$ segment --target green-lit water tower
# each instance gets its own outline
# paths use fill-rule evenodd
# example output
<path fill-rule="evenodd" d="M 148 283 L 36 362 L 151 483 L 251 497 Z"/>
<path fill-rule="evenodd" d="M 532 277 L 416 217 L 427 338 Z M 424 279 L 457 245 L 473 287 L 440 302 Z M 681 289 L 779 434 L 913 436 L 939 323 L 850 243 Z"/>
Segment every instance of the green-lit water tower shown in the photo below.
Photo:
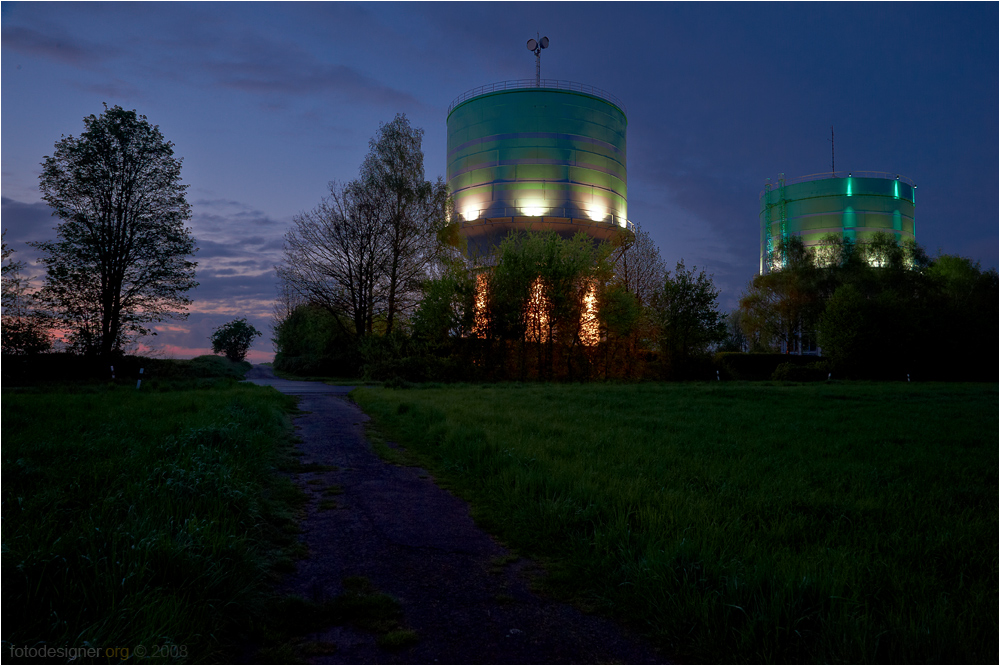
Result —
<path fill-rule="evenodd" d="M 911 180 L 900 175 L 882 172 L 828 172 L 786 180 L 782 174 L 774 184 L 769 179 L 760 195 L 760 273 L 766 273 L 781 267 L 775 265 L 773 254 L 779 239 L 800 236 L 807 248 L 818 246 L 823 237 L 832 233 L 861 244 L 875 232 L 893 233 L 898 240 L 915 239 L 915 185 Z"/>
<path fill-rule="evenodd" d="M 467 240 L 470 254 L 487 254 L 512 230 L 553 230 L 567 238 L 582 230 L 596 240 L 618 241 L 632 237 L 633 230 L 627 218 L 626 138 L 627 118 L 624 105 L 610 94 L 589 85 L 537 78 L 533 80 L 506 81 L 473 89 L 458 97 L 449 108 L 447 119 L 447 180 L 453 196 L 461 232 Z M 548 41 L 543 42 L 528 45 L 537 55 Z"/>

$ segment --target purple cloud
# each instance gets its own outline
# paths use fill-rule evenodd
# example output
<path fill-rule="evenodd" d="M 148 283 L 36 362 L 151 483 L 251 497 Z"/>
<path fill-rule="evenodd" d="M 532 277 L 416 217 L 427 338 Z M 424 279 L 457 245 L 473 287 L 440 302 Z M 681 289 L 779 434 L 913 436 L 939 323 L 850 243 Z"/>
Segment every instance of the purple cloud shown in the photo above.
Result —
<path fill-rule="evenodd" d="M 90 43 L 61 34 L 46 34 L 32 29 L 19 26 L 3 26 L 2 31 L 2 48 L 17 53 L 40 57 L 77 66 L 85 66 L 103 62 L 118 55 L 118 50 L 113 47 Z"/>

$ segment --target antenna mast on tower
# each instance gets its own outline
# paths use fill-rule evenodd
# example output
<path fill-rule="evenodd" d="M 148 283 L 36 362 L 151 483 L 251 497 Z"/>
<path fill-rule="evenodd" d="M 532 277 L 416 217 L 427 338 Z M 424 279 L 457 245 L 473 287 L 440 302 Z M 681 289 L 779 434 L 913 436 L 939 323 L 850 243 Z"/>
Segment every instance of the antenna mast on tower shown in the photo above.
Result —
<path fill-rule="evenodd" d="M 538 40 L 534 39 L 529 39 L 527 43 L 527 49 L 535 54 L 536 58 L 536 87 L 540 87 L 540 56 L 541 50 L 547 48 L 549 44 L 549 38 L 547 37 L 542 37 Z"/>
<path fill-rule="evenodd" d="M 835 126 L 831 125 L 831 168 L 832 176 L 835 177 L 835 157 L 834 134 L 834 127 Z"/>

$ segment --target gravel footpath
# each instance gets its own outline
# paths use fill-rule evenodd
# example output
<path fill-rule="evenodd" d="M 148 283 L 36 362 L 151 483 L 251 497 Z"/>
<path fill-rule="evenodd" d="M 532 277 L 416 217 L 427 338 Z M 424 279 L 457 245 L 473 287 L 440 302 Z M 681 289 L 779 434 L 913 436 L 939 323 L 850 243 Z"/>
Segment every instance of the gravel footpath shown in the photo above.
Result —
<path fill-rule="evenodd" d="M 540 596 L 529 589 L 530 576 L 540 573 L 533 563 L 524 559 L 502 563 L 508 551 L 472 522 L 467 504 L 436 485 L 425 469 L 395 466 L 378 459 L 365 437 L 364 424 L 369 418 L 345 397 L 352 388 L 277 379 L 266 366 L 253 366 L 246 379 L 301 397 L 299 407 L 306 413 L 294 419 L 302 462 L 336 466 L 337 471 L 296 474 L 297 483 L 310 495 L 300 537 L 310 553 L 284 581 L 281 591 L 320 601 L 339 595 L 344 576 L 367 576 L 378 589 L 399 599 L 404 615 L 403 625 L 418 632 L 418 643 L 394 652 L 379 648 L 374 635 L 346 627 L 331 627 L 307 639 L 337 645 L 331 653 L 310 657 L 311 664 L 356 663 L 465 663 L 658 663 L 664 660 L 646 642 L 625 632 L 613 622 Z M 334 497 L 337 509 L 320 509 L 323 488 L 340 485 L 344 492 Z"/>

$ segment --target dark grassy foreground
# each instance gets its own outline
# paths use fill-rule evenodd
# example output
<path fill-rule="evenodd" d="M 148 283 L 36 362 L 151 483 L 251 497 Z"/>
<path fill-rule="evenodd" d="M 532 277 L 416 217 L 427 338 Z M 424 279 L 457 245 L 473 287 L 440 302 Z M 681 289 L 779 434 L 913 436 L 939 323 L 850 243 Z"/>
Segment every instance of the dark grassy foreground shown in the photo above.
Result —
<path fill-rule="evenodd" d="M 703 384 L 474 386 L 430 387 L 405 390 L 362 388 L 352 394 L 363 409 L 453 489 L 471 501 L 476 519 L 518 551 L 542 559 L 551 574 L 546 584 L 556 594 L 638 624 L 669 653 L 684 661 L 997 663 L 998 527 L 997 385 L 976 384 Z"/>
<path fill-rule="evenodd" d="M 290 566 L 296 528 L 293 512 L 299 493 L 290 480 L 273 474 L 289 450 L 287 415 L 295 401 L 274 391 L 223 379 L 174 377 L 136 385 L 78 385 L 2 395 L 3 660 L 16 661 L 10 647 L 31 647 L 120 649 L 113 658 L 95 661 L 193 662 L 230 661 L 248 649 L 245 638 L 266 621 L 274 570 Z M 44 661 L 67 662 L 69 655 Z M 144 659 L 136 650 L 142 644 L 147 652 Z"/>

